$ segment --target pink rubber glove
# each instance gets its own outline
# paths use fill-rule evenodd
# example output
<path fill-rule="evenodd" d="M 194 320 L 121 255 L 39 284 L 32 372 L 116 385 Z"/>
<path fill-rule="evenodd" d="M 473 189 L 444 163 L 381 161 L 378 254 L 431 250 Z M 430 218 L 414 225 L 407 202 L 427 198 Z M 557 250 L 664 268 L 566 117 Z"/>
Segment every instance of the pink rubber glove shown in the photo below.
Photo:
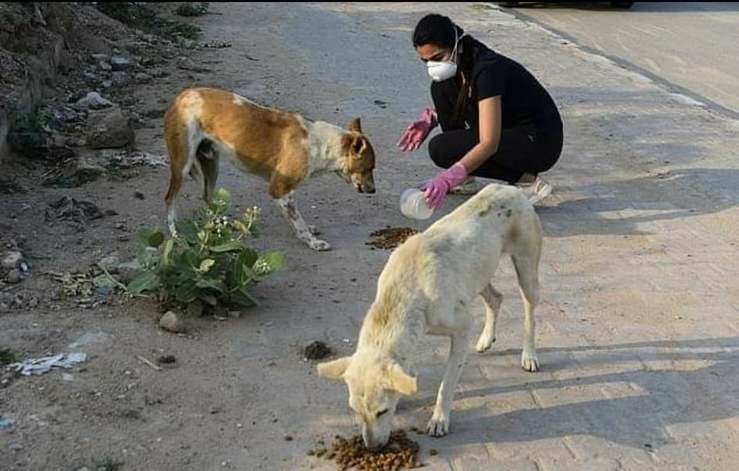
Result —
<path fill-rule="evenodd" d="M 427 107 L 422 113 L 419 120 L 415 121 L 409 125 L 397 144 L 400 149 L 405 152 L 409 151 L 413 151 L 419 148 L 432 129 L 436 127 L 438 123 L 436 112 L 432 109 Z"/>
<path fill-rule="evenodd" d="M 464 182 L 468 176 L 468 172 L 462 163 L 458 162 L 448 169 L 440 173 L 432 180 L 422 187 L 426 200 L 428 206 L 435 210 L 441 206 L 450 190 Z"/>

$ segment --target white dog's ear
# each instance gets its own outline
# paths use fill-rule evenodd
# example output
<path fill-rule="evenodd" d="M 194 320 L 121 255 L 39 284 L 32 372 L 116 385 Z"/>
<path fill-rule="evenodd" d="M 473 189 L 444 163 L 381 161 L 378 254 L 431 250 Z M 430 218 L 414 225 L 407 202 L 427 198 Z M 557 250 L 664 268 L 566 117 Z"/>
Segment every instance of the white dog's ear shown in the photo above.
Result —
<path fill-rule="evenodd" d="M 331 379 L 341 379 L 349 365 L 352 357 L 343 357 L 336 360 L 328 362 L 320 363 L 317 366 L 317 370 L 320 377 Z"/>
<path fill-rule="evenodd" d="M 407 396 L 415 394 L 417 391 L 417 378 L 409 375 L 403 371 L 402 367 L 397 364 L 393 364 L 388 371 L 390 384 L 389 388 Z"/>

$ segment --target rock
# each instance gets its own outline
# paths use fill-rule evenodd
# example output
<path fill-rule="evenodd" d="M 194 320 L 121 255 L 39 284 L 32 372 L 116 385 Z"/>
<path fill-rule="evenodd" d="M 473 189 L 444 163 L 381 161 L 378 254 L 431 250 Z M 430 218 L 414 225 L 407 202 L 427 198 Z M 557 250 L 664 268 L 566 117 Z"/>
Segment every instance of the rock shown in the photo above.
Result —
<path fill-rule="evenodd" d="M 86 80 L 93 82 L 97 82 L 99 79 L 99 77 L 95 74 L 90 72 L 87 72 L 83 73 L 83 78 Z"/>
<path fill-rule="evenodd" d="M 121 264 L 120 259 L 117 253 L 113 251 L 113 253 L 102 259 L 97 263 L 97 265 L 112 274 L 118 273 L 119 265 Z"/>
<path fill-rule="evenodd" d="M 137 83 L 146 84 L 146 83 L 150 83 L 152 80 L 152 76 L 142 72 L 140 72 L 135 74 L 134 78 Z"/>
<path fill-rule="evenodd" d="M 126 86 L 130 82 L 130 78 L 126 72 L 116 71 L 111 74 L 111 81 L 113 86 L 120 87 Z"/>
<path fill-rule="evenodd" d="M 141 268 L 137 260 L 135 259 L 128 262 L 122 263 L 117 266 L 118 278 L 122 283 L 126 284 L 133 280 L 137 276 L 141 270 Z"/>
<path fill-rule="evenodd" d="M 22 275 L 20 270 L 18 269 L 14 269 L 10 271 L 6 277 L 6 281 L 11 284 L 16 284 L 21 282 L 22 280 Z"/>
<path fill-rule="evenodd" d="M 10 270 L 14 269 L 19 268 L 24 259 L 22 253 L 18 251 L 7 251 L 3 256 L 0 262 L 0 266 L 5 270 Z"/>
<path fill-rule="evenodd" d="M 97 61 L 105 61 L 105 62 L 109 61 L 110 57 L 106 54 L 91 54 L 92 59 L 96 60 Z"/>
<path fill-rule="evenodd" d="M 93 160 L 88 158 L 82 158 L 82 157 L 77 160 L 74 176 L 78 183 L 76 186 L 95 180 L 100 176 L 105 173 L 105 168 L 100 165 Z"/>
<path fill-rule="evenodd" d="M 205 308 L 204 304 L 199 300 L 195 300 L 187 305 L 186 311 L 186 315 L 189 317 L 196 318 L 200 317 L 204 314 Z"/>
<path fill-rule="evenodd" d="M 143 200 L 145 199 L 145 194 L 139 191 L 135 191 L 134 194 L 134 196 L 136 199 Z"/>
<path fill-rule="evenodd" d="M 102 62 L 101 60 L 98 65 L 101 70 L 106 71 L 110 71 L 112 70 L 112 66 L 106 62 Z"/>
<path fill-rule="evenodd" d="M 10 306 L 6 303 L 2 302 L 0 302 L 0 313 L 9 311 L 10 310 Z"/>
<path fill-rule="evenodd" d="M 132 62 L 128 59 L 119 56 L 115 56 L 110 59 L 110 64 L 115 72 L 116 71 L 128 70 L 133 66 Z"/>
<path fill-rule="evenodd" d="M 76 105 L 81 107 L 88 108 L 92 110 L 96 110 L 106 108 L 113 106 L 113 103 L 106 99 L 96 92 L 89 92 L 87 95 L 76 102 Z"/>
<path fill-rule="evenodd" d="M 185 331 L 184 323 L 177 314 L 172 311 L 169 311 L 162 316 L 159 324 L 161 328 L 170 332 L 176 333 L 180 333 Z"/>
<path fill-rule="evenodd" d="M 107 89 L 112 87 L 112 81 L 108 80 L 106 80 L 101 83 L 102 87 Z"/>
<path fill-rule="evenodd" d="M 91 112 L 88 117 L 88 126 L 86 136 L 86 143 L 87 147 L 92 149 L 113 148 L 128 146 L 129 148 L 133 146 L 135 138 L 135 134 L 128 119 L 118 107 L 113 109 Z"/>

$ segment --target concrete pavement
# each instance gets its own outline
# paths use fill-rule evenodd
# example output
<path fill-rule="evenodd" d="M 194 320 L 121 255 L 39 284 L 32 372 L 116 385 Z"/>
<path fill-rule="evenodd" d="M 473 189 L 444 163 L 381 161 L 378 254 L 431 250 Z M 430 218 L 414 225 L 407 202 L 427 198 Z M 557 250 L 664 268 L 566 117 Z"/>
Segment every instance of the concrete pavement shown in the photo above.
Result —
<path fill-rule="evenodd" d="M 739 41 L 739 4 L 732 2 L 636 2 L 630 10 L 621 10 L 594 4 L 576 3 L 541 5 L 533 4 L 507 10 L 522 18 L 536 21 L 582 46 L 633 68 L 674 90 L 731 112 L 734 118 L 739 118 L 739 56 L 736 45 Z"/>

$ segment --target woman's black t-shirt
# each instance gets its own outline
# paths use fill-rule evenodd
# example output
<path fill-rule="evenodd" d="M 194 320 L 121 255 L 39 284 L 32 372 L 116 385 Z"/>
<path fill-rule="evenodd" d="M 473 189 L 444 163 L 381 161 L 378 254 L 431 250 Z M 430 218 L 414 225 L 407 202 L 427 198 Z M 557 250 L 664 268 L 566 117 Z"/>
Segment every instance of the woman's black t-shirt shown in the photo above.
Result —
<path fill-rule="evenodd" d="M 470 128 L 477 128 L 479 120 L 478 102 L 486 98 L 501 96 L 502 129 L 524 126 L 532 126 L 543 132 L 549 129 L 561 129 L 562 123 L 557 107 L 549 94 L 533 75 L 517 62 L 486 47 L 477 47 L 475 62 L 471 78 L 473 85 L 464 120 Z M 454 78 L 440 83 L 436 93 L 446 95 L 452 110 L 459 89 Z M 439 116 L 443 129 L 451 127 L 447 116 Z M 432 94 L 436 91 L 432 88 Z"/>

